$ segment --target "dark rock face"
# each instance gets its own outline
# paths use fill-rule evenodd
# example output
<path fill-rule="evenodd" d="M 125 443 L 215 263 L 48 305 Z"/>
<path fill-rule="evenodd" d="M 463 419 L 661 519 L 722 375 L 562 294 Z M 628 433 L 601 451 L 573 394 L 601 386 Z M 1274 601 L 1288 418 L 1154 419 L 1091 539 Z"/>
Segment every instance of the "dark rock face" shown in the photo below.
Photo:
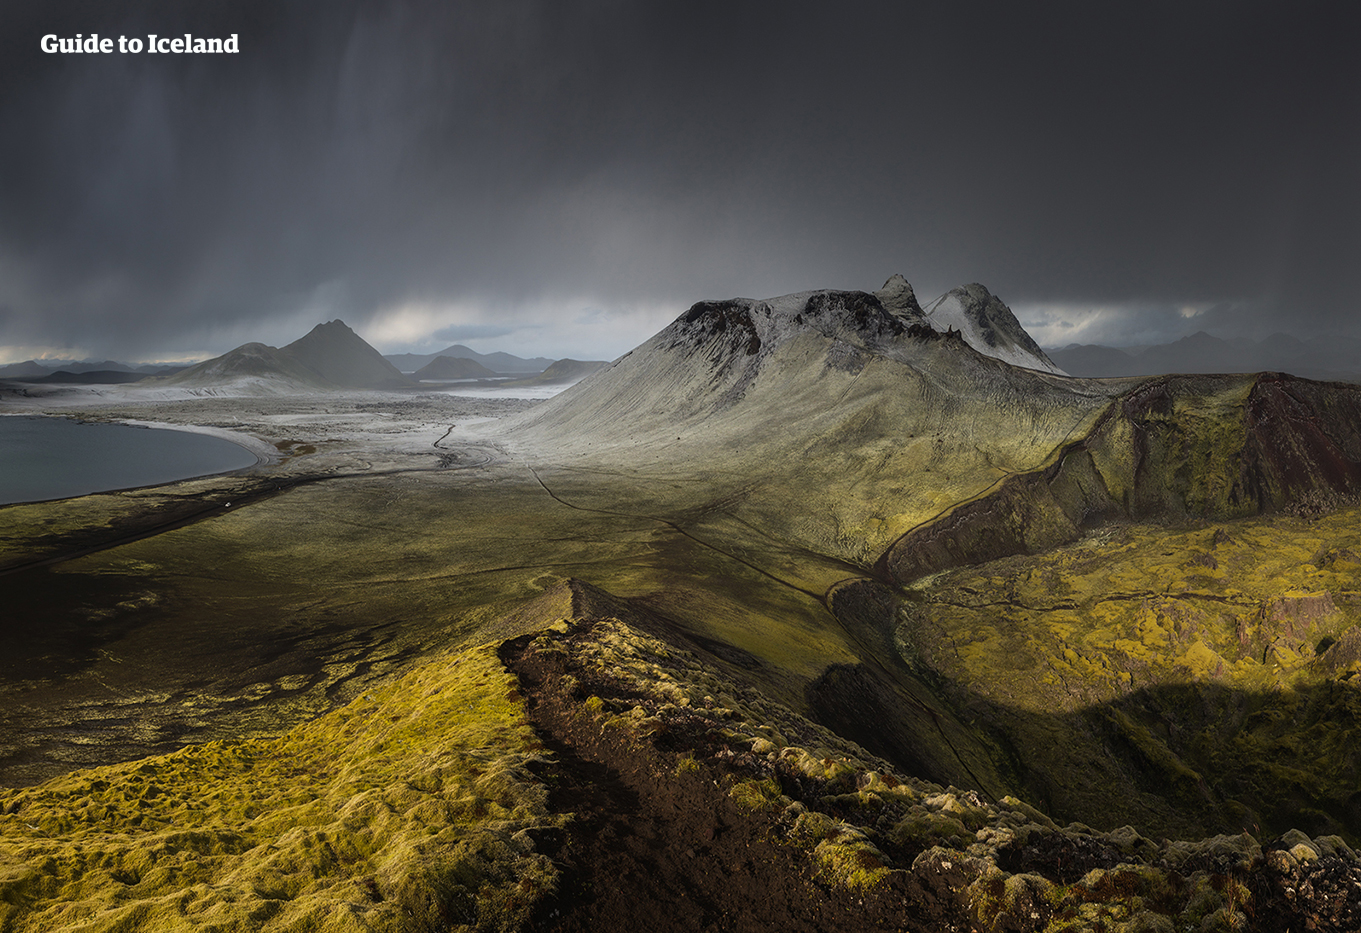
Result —
<path fill-rule="evenodd" d="M 858 291 L 822 290 L 799 296 L 763 301 L 744 299 L 698 302 L 679 317 L 671 327 L 692 340 L 703 341 L 720 336 L 734 353 L 754 356 L 770 345 L 801 332 L 810 331 L 860 346 L 876 347 L 905 333 L 908 327 L 901 319 L 888 311 L 875 295 Z"/>
<path fill-rule="evenodd" d="M 1250 875 L 1247 885 L 1252 892 L 1253 919 L 1256 929 L 1287 931 L 1352 931 L 1361 928 L 1361 867 L 1354 858 L 1331 854 L 1303 861 L 1294 857 L 1285 841 L 1279 840 L 1266 846 L 1263 860 Z"/>
<path fill-rule="evenodd" d="M 741 348 L 745 355 L 755 355 L 761 349 L 761 340 L 752 317 L 753 302 L 747 299 L 733 299 L 725 301 L 702 301 L 695 304 L 677 320 L 676 324 L 685 325 L 691 332 L 707 336 L 723 336 Z"/>
<path fill-rule="evenodd" d="M 825 333 L 846 328 L 871 346 L 903 334 L 906 330 L 905 323 L 885 309 L 876 296 L 863 292 L 822 291 L 813 293 L 809 298 L 804 313 L 809 321 Z"/>
<path fill-rule="evenodd" d="M 1278 508 L 1316 493 L 1347 495 L 1361 491 L 1361 391 L 1334 384 L 1317 384 L 1274 372 L 1260 376 L 1247 405 L 1244 422 L 1249 436 L 1247 461 L 1252 465 L 1252 485 L 1259 501 L 1269 501 Z"/>
<path fill-rule="evenodd" d="M 912 287 L 901 274 L 894 274 L 874 295 L 884 308 L 908 324 L 925 323 L 926 318 Z"/>

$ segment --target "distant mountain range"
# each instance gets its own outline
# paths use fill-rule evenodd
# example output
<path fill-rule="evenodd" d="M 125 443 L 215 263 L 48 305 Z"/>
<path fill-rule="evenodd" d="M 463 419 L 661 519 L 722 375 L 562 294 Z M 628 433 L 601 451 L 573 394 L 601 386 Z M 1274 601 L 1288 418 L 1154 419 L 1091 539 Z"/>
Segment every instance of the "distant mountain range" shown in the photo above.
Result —
<path fill-rule="evenodd" d="M 0 378 L 28 379 L 36 381 L 65 382 L 100 382 L 135 381 L 149 375 L 167 375 L 187 367 L 161 364 L 144 364 L 134 365 L 110 360 L 100 361 L 54 360 L 40 361 L 31 359 L 23 362 L 0 365 Z M 75 378 L 86 377 L 98 373 L 102 378 Z M 121 379 L 113 374 L 122 374 Z"/>
<path fill-rule="evenodd" d="M 137 382 L 148 376 L 168 377 L 194 370 L 176 385 L 224 376 L 234 382 L 246 377 L 263 377 L 267 371 L 318 388 L 392 387 L 403 373 L 415 374 L 417 379 L 489 378 L 499 375 L 534 375 L 544 373 L 555 361 L 540 357 L 526 359 L 505 352 L 480 353 L 462 345 L 454 345 L 432 354 L 401 354 L 382 356 L 340 321 L 334 321 L 282 349 L 250 343 L 210 360 L 188 365 L 130 364 L 116 361 L 32 360 L 0 365 L 0 379 L 18 379 L 34 382 L 82 384 L 113 384 Z M 324 361 L 330 351 L 340 351 L 342 356 L 358 354 L 369 359 L 359 370 L 352 369 L 356 359 L 334 366 Z M 349 340 L 331 339 L 340 337 L 337 324 L 372 353 L 366 353 Z M 389 362 L 398 374 L 374 365 L 373 356 Z M 434 363 L 435 369 L 421 371 Z M 578 361 L 559 361 L 581 365 Z"/>
<path fill-rule="evenodd" d="M 286 394 L 298 391 L 398 388 L 410 386 L 412 382 L 339 319 L 316 326 L 306 335 L 282 348 L 276 348 L 259 343 L 248 343 L 212 359 L 199 363 L 171 376 L 154 379 L 160 385 L 238 391 Z"/>
<path fill-rule="evenodd" d="M 1313 379 L 1361 382 L 1361 339 L 1341 336 L 1319 337 L 1303 340 L 1284 334 L 1276 334 L 1259 341 L 1219 338 L 1202 331 L 1174 342 L 1142 348 L 1120 349 L 1106 346 L 1072 344 L 1060 349 L 1048 349 L 1047 354 L 1056 364 L 1074 376 L 1107 377 L 1155 375 L 1170 373 L 1218 373 L 1278 371 Z"/>
<path fill-rule="evenodd" d="M 503 384 L 509 386 L 532 386 L 571 385 L 600 370 L 605 368 L 610 364 L 606 361 L 581 361 L 565 358 L 554 362 L 542 372 L 528 377 Z"/>
<path fill-rule="evenodd" d="M 72 384 L 127 384 L 147 379 L 156 384 L 203 386 L 253 382 L 268 390 L 405 387 L 422 380 L 479 379 L 510 375 L 523 376 L 508 385 L 570 384 L 606 366 L 604 362 L 519 357 L 502 351 L 484 354 L 457 343 L 434 354 L 381 354 L 339 320 L 316 326 L 309 334 L 281 349 L 254 342 L 194 365 L 130 364 L 116 361 L 36 360 L 0 365 L 0 379 Z M 923 309 L 905 278 L 897 274 L 872 294 L 886 311 L 906 325 L 926 326 L 937 332 L 957 331 L 964 341 L 981 353 L 1027 368 L 1080 377 L 1126 377 L 1174 373 L 1195 374 L 1276 371 L 1319 380 L 1361 382 L 1361 338 L 1336 336 L 1302 339 L 1279 333 L 1259 341 L 1219 338 L 1202 331 L 1168 344 L 1128 348 L 1075 344 L 1041 350 L 1006 305 L 977 283 L 954 289 Z"/>
<path fill-rule="evenodd" d="M 462 345 L 453 345 L 433 354 L 401 354 L 385 355 L 385 359 L 404 373 L 414 373 L 440 357 L 473 360 L 496 374 L 542 373 L 553 361 L 546 358 L 525 359 L 508 353 L 498 352 L 483 354 Z"/>
<path fill-rule="evenodd" d="M 134 367 L 109 361 L 98 363 L 63 362 L 64 369 L 54 373 L 51 367 L 33 360 L 0 367 L 0 377 L 40 383 L 99 384 L 140 383 L 145 386 L 184 388 L 199 393 L 241 395 L 289 394 L 352 389 L 410 389 L 424 380 L 495 380 L 504 385 L 568 385 L 606 365 L 603 361 L 525 359 L 503 352 L 482 354 L 457 344 L 437 354 L 384 356 L 338 319 L 314 327 L 308 334 L 281 348 L 250 342 L 217 357 L 182 368 Z M 413 374 L 404 373 L 398 366 L 418 364 Z M 525 377 L 507 382 L 506 375 Z"/>

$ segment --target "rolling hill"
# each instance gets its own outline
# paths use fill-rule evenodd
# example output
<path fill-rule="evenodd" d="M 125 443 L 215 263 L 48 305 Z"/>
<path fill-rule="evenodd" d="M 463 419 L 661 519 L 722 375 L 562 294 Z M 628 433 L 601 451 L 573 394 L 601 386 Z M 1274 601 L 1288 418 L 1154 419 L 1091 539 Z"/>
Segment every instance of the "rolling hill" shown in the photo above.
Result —
<path fill-rule="evenodd" d="M 553 361 L 540 357 L 527 359 L 499 351 L 482 354 L 458 343 L 431 354 L 395 354 L 384 357 L 404 372 L 412 372 L 432 362 L 440 356 L 474 361 L 499 374 L 539 373 Z"/>
<path fill-rule="evenodd" d="M 448 380 L 489 378 L 498 375 L 473 359 L 438 356 L 413 373 L 413 378 L 417 380 Z"/>

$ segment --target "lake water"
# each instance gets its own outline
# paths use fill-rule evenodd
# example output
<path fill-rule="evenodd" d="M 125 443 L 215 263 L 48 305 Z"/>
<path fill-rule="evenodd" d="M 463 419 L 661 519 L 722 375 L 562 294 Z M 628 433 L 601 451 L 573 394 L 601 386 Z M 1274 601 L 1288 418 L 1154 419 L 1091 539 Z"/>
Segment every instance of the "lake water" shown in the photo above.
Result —
<path fill-rule="evenodd" d="M 246 448 L 219 437 L 196 433 L 113 424 L 76 422 L 61 418 L 0 416 L 0 504 L 72 497 L 102 491 L 153 485 L 197 476 L 231 471 L 256 464 L 257 456 Z"/>

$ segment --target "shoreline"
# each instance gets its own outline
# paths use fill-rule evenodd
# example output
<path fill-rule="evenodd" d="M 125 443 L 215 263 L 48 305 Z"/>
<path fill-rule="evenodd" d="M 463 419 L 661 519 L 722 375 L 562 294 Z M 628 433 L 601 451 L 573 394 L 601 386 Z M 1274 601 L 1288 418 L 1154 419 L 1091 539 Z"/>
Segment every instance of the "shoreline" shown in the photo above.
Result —
<path fill-rule="evenodd" d="M 126 427 L 169 431 L 211 437 L 231 443 L 255 458 L 253 463 L 227 469 L 191 473 L 182 476 L 123 486 L 104 487 L 64 495 L 36 498 L 22 498 L 11 501 L 0 501 L 0 508 L 22 505 L 36 505 L 83 498 L 94 495 L 110 495 L 241 474 L 279 464 L 283 459 L 282 453 L 261 438 L 226 429 L 200 425 L 183 425 L 134 419 L 118 419 L 106 421 L 94 421 L 85 419 L 76 414 L 63 414 L 20 412 L 3 412 L 2 416 L 42 419 L 58 419 L 74 423 L 122 425 Z"/>
<path fill-rule="evenodd" d="M 231 470 L 188 477 L 173 482 L 230 474 L 235 472 L 278 463 L 283 459 L 278 449 L 266 441 L 254 435 L 206 425 L 180 424 L 132 419 L 120 419 L 115 421 L 105 422 L 152 429 L 176 431 L 214 437 L 231 442 L 245 449 L 256 456 L 257 461 L 254 467 L 248 466 Z"/>

